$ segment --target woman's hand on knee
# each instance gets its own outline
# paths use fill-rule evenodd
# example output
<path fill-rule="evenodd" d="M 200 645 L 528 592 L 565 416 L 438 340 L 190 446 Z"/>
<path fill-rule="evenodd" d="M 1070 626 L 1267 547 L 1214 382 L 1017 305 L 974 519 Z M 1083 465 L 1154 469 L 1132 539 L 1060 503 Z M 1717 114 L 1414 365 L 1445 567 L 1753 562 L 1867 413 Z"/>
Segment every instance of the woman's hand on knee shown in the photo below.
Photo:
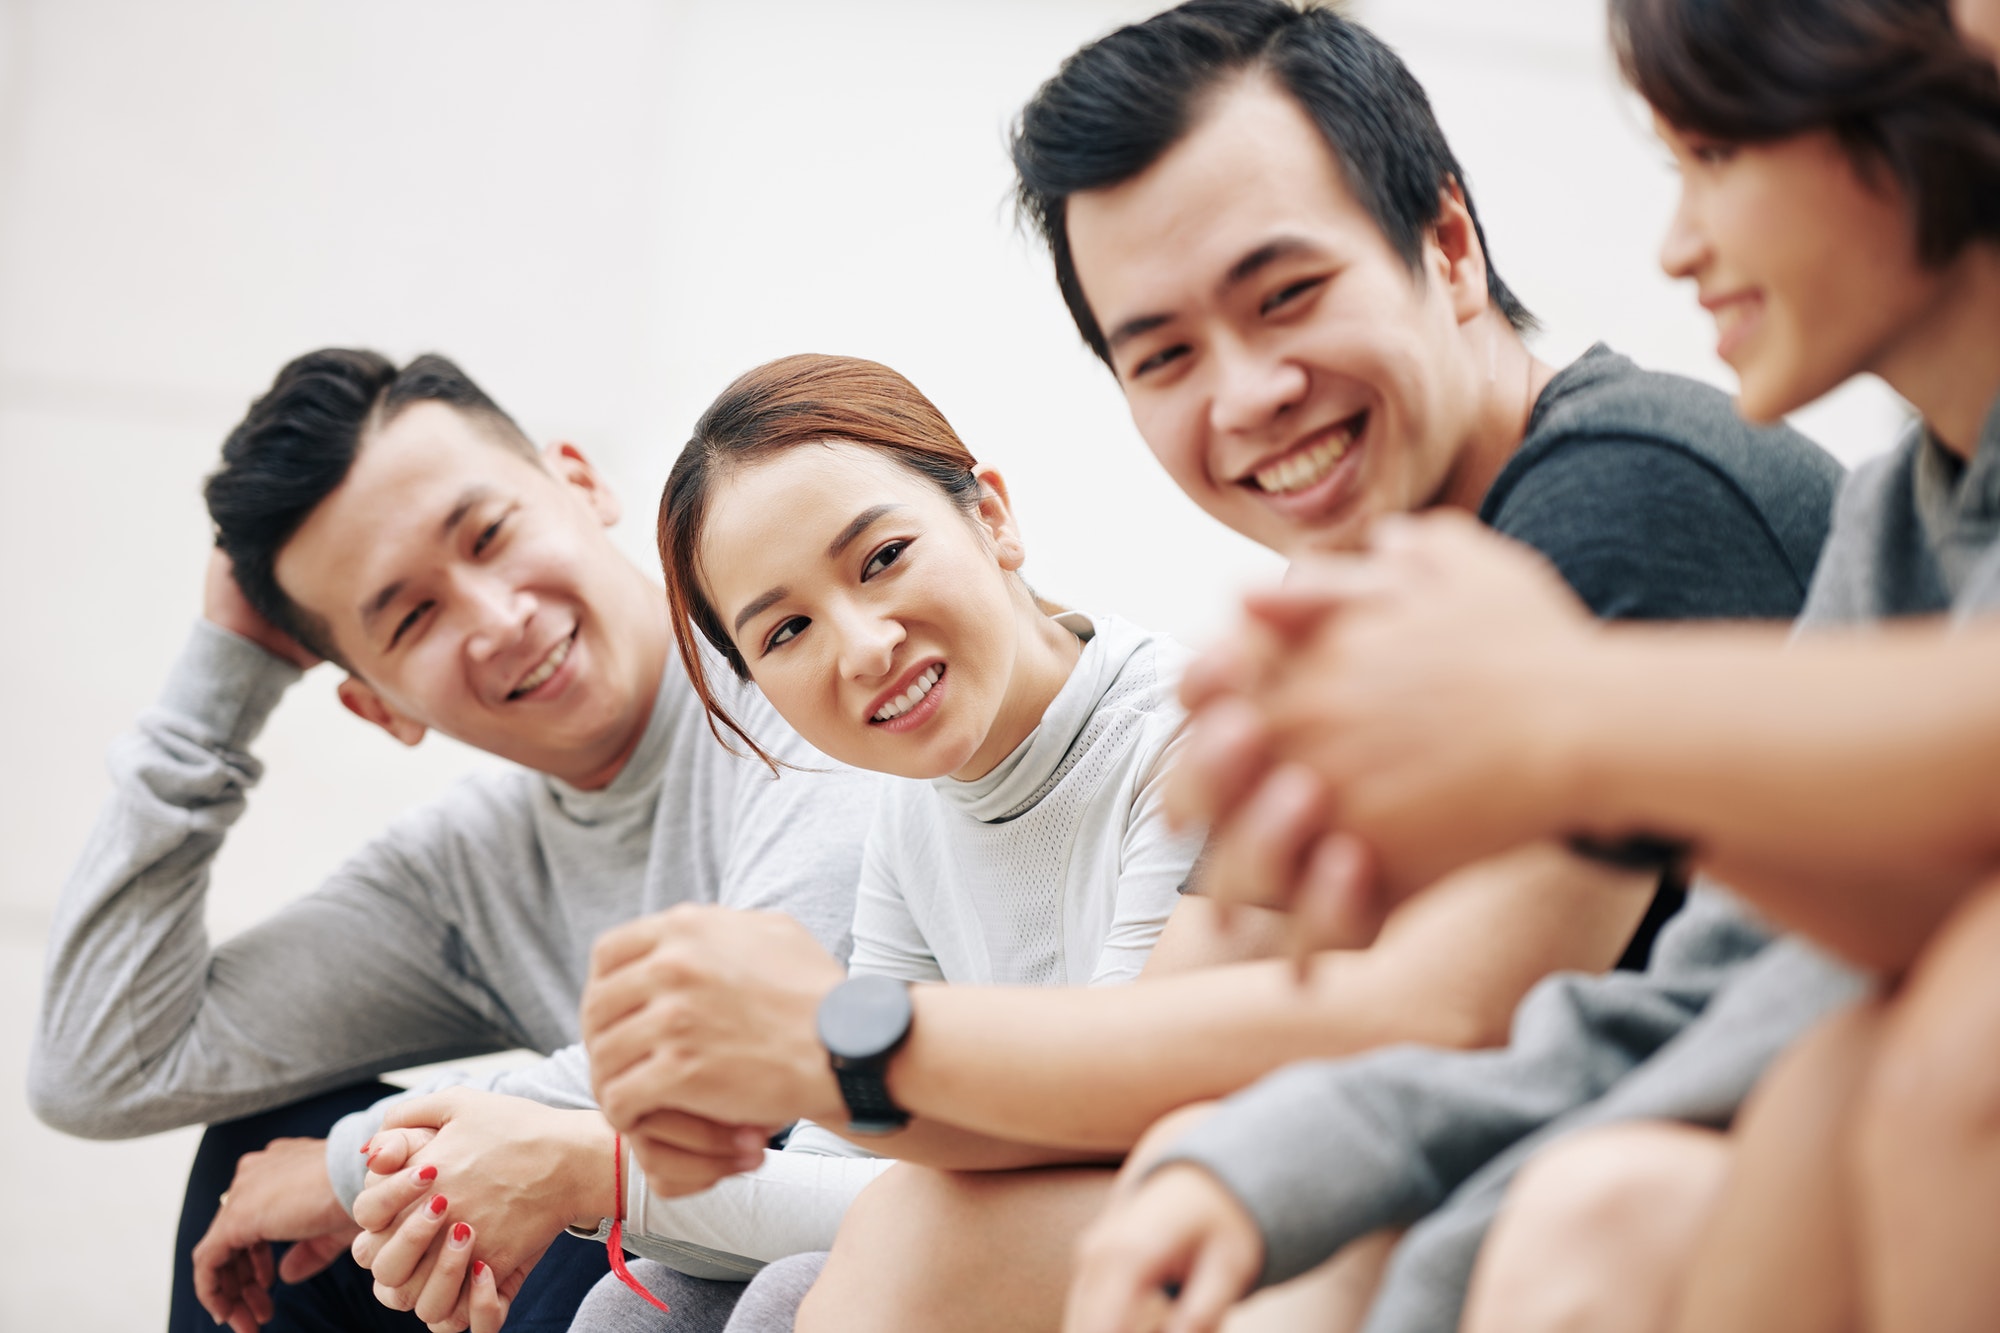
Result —
<path fill-rule="evenodd" d="M 1174 1333 L 1208 1333 L 1218 1327 L 1229 1308 L 1248 1293 L 1262 1266 L 1263 1240 L 1253 1219 L 1218 1180 L 1199 1166 L 1173 1162 L 1117 1196 L 1081 1241 L 1065 1317 L 1065 1333 L 1147 1333 L 1158 1328 Z"/>

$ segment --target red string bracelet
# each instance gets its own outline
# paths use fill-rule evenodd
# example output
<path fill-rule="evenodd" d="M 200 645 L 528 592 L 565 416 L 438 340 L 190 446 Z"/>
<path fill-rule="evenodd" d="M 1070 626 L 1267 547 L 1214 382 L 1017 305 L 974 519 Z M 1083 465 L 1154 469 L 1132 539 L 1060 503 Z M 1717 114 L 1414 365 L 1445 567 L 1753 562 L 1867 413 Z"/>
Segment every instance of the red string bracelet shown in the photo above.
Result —
<path fill-rule="evenodd" d="M 624 1284 L 661 1313 L 671 1313 L 669 1306 L 638 1281 L 629 1271 L 622 1248 L 622 1220 L 624 1208 L 622 1136 L 614 1129 L 614 1158 L 615 1208 L 606 1242 L 610 1267 Z"/>

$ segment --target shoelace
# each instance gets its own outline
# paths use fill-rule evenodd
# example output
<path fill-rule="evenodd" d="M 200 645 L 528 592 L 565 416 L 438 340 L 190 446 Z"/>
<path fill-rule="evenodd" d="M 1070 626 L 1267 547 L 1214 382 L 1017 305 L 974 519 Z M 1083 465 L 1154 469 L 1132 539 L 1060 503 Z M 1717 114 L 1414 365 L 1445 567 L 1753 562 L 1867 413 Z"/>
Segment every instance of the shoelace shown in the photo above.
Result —
<path fill-rule="evenodd" d="M 615 1208 L 606 1241 L 610 1268 L 625 1285 L 652 1306 L 663 1313 L 670 1313 L 670 1307 L 637 1280 L 629 1271 L 622 1248 L 622 1220 L 625 1209 L 624 1200 L 624 1172 L 621 1134 L 614 1130 L 614 1156 Z"/>

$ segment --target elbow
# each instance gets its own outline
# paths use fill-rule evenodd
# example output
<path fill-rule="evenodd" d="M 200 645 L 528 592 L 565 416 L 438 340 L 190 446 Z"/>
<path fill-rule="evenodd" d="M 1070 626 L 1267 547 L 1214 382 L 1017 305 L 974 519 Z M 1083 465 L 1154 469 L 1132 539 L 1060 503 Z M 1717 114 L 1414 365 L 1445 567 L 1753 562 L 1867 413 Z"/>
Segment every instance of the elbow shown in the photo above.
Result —
<path fill-rule="evenodd" d="M 30 1063 L 27 1091 L 30 1108 L 37 1118 L 50 1127 L 64 1133 L 81 1137 L 103 1137 L 92 1132 L 95 1118 L 91 1114 L 92 1097 L 79 1094 L 79 1089 L 65 1075 L 67 1071 L 49 1061 L 37 1050 Z"/>
<path fill-rule="evenodd" d="M 54 1058 L 39 1042 L 30 1057 L 27 1085 L 29 1107 L 40 1121 L 59 1132 L 86 1139 L 111 1140 L 135 1137 L 153 1131 L 154 1127 L 144 1122 L 143 1108 L 135 1108 L 91 1082 L 87 1072 L 71 1062 Z"/>

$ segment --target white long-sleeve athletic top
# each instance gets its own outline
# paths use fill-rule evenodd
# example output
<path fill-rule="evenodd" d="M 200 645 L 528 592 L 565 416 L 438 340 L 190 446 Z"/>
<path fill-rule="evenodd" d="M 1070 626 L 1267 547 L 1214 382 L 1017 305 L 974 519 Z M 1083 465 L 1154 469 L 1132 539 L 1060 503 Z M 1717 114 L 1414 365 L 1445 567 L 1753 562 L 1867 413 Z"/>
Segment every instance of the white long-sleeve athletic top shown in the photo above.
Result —
<path fill-rule="evenodd" d="M 934 982 L 1036 986 L 1122 983 L 1136 978 L 1171 913 L 1200 846 L 1200 838 L 1168 829 L 1161 798 L 1165 772 L 1185 719 L 1175 689 L 1190 654 L 1172 640 L 1113 617 L 1065 613 L 1056 619 L 1085 641 L 1079 660 L 1035 731 L 990 773 L 969 783 L 948 778 L 885 782 L 864 848 L 849 972 Z M 695 1276 L 743 1275 L 783 1255 L 828 1247 L 848 1202 L 889 1165 L 817 1125 L 801 1124 L 785 1151 L 767 1153 L 765 1167 L 684 1199 L 653 1197 L 633 1170 L 626 1233 L 632 1248 Z"/>
<path fill-rule="evenodd" d="M 1164 762 L 1184 720 L 1174 692 L 1188 655 L 1176 643 L 1113 617 L 1065 613 L 1057 620 L 1085 641 L 1079 660 L 1035 731 L 990 773 L 969 783 L 948 778 L 886 784 L 864 847 L 850 970 L 915 981 L 1034 986 L 1113 983 L 1135 979 L 1164 925 L 1199 846 L 1199 839 L 1168 830 L 1162 800 Z"/>

